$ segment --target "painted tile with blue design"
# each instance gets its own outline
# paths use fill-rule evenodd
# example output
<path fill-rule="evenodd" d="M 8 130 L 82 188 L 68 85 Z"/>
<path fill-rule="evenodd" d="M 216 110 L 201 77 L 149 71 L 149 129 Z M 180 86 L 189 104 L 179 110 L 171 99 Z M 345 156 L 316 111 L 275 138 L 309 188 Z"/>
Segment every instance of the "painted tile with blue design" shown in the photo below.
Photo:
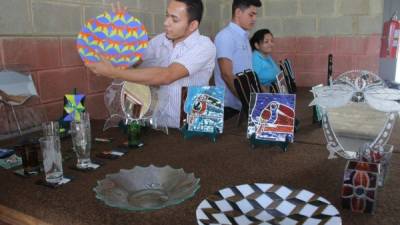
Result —
<path fill-rule="evenodd" d="M 275 141 L 284 142 L 288 141 L 293 142 L 294 135 L 295 115 L 295 95 L 293 94 L 258 93 L 252 93 L 250 97 L 250 101 L 247 136 L 249 138 L 254 134 L 256 139 L 261 140 Z"/>
<path fill-rule="evenodd" d="M 215 131 L 218 133 L 223 133 L 224 111 L 224 87 L 206 86 L 193 86 L 188 88 L 188 92 L 184 107 L 184 110 L 187 115 L 187 122 L 189 131 L 212 133 Z"/>

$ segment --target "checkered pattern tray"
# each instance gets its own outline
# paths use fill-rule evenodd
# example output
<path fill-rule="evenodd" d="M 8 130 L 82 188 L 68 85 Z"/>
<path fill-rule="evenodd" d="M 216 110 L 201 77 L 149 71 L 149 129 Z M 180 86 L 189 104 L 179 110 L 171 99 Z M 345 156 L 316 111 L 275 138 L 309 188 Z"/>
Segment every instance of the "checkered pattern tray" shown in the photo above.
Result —
<path fill-rule="evenodd" d="M 262 225 L 273 224 L 282 224 L 286 225 L 297 224 L 309 225 L 320 224 L 338 225 L 342 224 L 338 210 L 326 199 L 306 190 L 293 190 L 285 186 L 263 183 L 256 183 L 254 184 L 247 184 L 221 189 L 216 193 L 208 197 L 200 203 L 196 211 L 197 221 L 199 225 L 216 225 L 221 224 L 228 225 L 253 225 L 258 224 Z"/>

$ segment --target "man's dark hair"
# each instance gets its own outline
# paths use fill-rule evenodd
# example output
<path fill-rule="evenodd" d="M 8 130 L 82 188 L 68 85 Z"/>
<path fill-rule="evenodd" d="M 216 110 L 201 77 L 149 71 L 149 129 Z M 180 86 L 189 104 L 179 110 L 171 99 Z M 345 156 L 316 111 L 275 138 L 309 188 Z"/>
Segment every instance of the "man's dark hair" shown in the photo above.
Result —
<path fill-rule="evenodd" d="M 262 4 L 260 0 L 233 0 L 232 9 L 232 16 L 233 18 L 236 9 L 239 8 L 242 12 L 251 6 L 260 7 L 262 6 Z"/>
<path fill-rule="evenodd" d="M 252 37 L 251 36 L 250 43 L 251 47 L 253 51 L 256 50 L 255 44 L 257 43 L 259 44 L 264 41 L 264 36 L 267 34 L 271 34 L 272 37 L 273 35 L 269 29 L 261 29 L 257 31 L 256 31 Z"/>
<path fill-rule="evenodd" d="M 202 1 L 203 0 L 176 0 L 176 1 L 184 3 L 186 6 L 186 10 L 188 14 L 189 18 L 189 23 L 196 20 L 200 23 L 202 18 L 204 7 Z"/>

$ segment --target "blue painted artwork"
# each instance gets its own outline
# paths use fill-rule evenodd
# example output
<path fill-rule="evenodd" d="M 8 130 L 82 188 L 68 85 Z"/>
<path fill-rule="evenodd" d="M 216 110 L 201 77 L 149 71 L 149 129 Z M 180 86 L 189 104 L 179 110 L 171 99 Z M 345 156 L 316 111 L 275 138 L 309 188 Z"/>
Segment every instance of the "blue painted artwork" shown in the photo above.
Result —
<path fill-rule="evenodd" d="M 295 95 L 291 94 L 258 93 L 252 93 L 250 97 L 250 103 L 247 136 L 249 139 L 254 133 L 256 139 L 263 140 L 284 142 L 286 141 L 293 142 L 294 134 L 295 112 Z"/>
<path fill-rule="evenodd" d="M 184 110 L 187 115 L 188 130 L 191 131 L 211 133 L 217 132 L 218 133 L 223 133 L 224 109 L 224 87 L 206 86 L 199 87 L 195 86 L 188 88 L 187 96 L 184 107 Z"/>

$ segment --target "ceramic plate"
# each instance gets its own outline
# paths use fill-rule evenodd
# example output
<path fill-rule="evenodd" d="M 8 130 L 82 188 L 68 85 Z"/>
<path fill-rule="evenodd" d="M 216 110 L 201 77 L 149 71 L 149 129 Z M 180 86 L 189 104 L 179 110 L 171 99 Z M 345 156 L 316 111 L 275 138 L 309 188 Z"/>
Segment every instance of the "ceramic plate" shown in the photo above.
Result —
<path fill-rule="evenodd" d="M 89 20 L 82 28 L 77 39 L 77 49 L 82 59 L 85 63 L 96 62 L 100 60 L 99 53 L 103 57 L 111 61 L 113 65 L 122 68 L 126 68 L 131 66 L 141 59 L 143 53 L 148 44 L 148 36 L 144 25 L 136 18 L 127 13 L 119 13 L 105 12 L 102 14 Z"/>
<path fill-rule="evenodd" d="M 268 225 L 274 225 L 278 224 L 287 225 L 299 224 L 306 225 L 324 224 L 333 225 L 338 225 L 342 224 L 338 210 L 326 199 L 306 190 L 293 190 L 284 186 L 265 183 L 256 183 L 254 184 L 247 184 L 221 189 L 216 193 L 208 197 L 200 203 L 196 211 L 197 221 L 199 225 L 213 224 L 214 225 L 253 225 L 257 224 Z"/>

